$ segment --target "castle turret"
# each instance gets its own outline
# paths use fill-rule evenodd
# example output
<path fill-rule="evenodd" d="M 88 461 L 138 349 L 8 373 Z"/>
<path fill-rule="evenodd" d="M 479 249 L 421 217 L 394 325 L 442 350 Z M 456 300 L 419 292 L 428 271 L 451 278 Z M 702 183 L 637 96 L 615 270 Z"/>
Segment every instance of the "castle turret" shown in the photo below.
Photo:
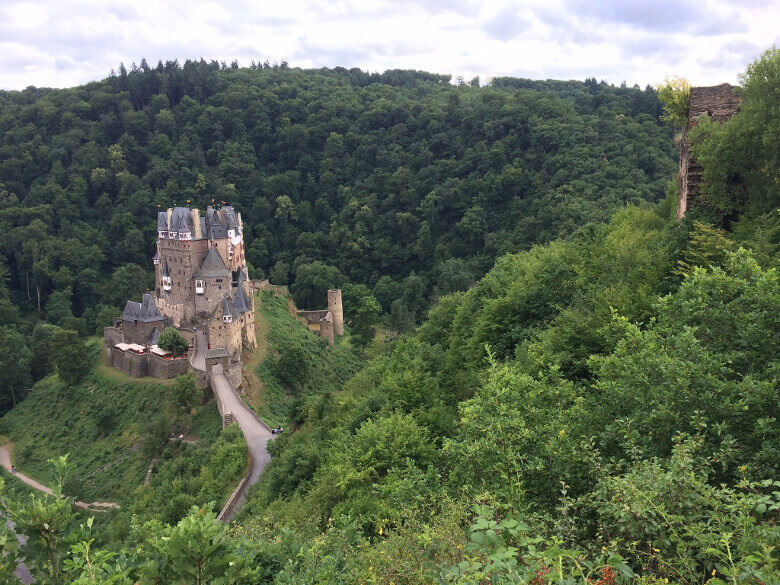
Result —
<path fill-rule="evenodd" d="M 343 314 L 341 289 L 330 289 L 328 292 L 328 309 L 331 313 L 333 318 L 333 330 L 336 335 L 344 335 L 344 329 Z"/>

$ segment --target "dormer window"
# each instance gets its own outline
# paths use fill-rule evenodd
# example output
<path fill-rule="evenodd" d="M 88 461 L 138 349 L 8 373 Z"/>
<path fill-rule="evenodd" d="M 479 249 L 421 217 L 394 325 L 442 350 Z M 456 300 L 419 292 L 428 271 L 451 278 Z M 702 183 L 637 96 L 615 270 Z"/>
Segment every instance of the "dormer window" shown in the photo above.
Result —
<path fill-rule="evenodd" d="M 172 278 L 169 276 L 163 276 L 162 279 L 163 290 L 168 291 L 172 290 Z"/>
<path fill-rule="evenodd" d="M 232 315 L 228 314 L 223 316 L 223 321 L 226 323 L 232 323 Z"/>
<path fill-rule="evenodd" d="M 195 280 L 195 290 L 196 294 L 204 294 L 205 289 L 203 280 Z"/>

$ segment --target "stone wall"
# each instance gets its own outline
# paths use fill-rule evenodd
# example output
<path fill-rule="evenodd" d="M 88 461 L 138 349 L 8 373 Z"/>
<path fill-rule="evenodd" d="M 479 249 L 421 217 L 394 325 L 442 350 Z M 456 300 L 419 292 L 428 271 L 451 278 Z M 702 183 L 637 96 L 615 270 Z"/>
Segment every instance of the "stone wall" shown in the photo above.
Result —
<path fill-rule="evenodd" d="M 741 98 L 736 88 L 728 84 L 723 84 L 712 87 L 691 87 L 689 116 L 687 125 L 682 129 L 682 136 L 678 180 L 678 199 L 676 215 L 678 220 L 682 219 L 687 211 L 693 206 L 703 204 L 700 195 L 699 186 L 703 169 L 691 154 L 689 142 L 687 138 L 688 133 L 702 116 L 707 116 L 715 122 L 723 122 L 728 119 L 738 111 L 741 104 Z"/>
<path fill-rule="evenodd" d="M 123 372 L 133 377 L 139 378 L 149 375 L 148 364 L 148 354 L 139 354 L 129 351 L 122 351 L 113 347 L 109 349 L 110 356 L 109 359 L 109 364 Z"/>
<path fill-rule="evenodd" d="M 110 348 L 116 344 L 124 342 L 124 332 L 116 327 L 104 327 L 104 338 L 106 345 Z"/>
<path fill-rule="evenodd" d="M 168 359 L 152 354 L 147 354 L 148 371 L 148 375 L 158 378 L 165 379 L 175 378 L 179 375 L 185 374 L 189 371 L 190 365 L 187 358 Z"/>
<path fill-rule="evenodd" d="M 221 348 L 226 348 L 231 355 L 236 355 L 240 353 L 241 347 L 242 337 L 243 317 L 231 323 L 226 323 L 220 319 L 216 319 L 209 324 L 208 333 L 208 343 L 212 349 Z"/>
<path fill-rule="evenodd" d="M 287 286 L 283 285 L 272 285 L 268 279 L 262 280 L 255 280 L 251 281 L 253 290 L 268 291 L 287 296 L 289 295 L 289 291 Z"/>

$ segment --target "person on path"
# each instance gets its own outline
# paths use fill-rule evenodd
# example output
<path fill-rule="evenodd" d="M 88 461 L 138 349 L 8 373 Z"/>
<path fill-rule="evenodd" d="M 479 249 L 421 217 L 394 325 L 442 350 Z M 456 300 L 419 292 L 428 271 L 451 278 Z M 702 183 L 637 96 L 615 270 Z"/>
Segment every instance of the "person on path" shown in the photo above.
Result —
<path fill-rule="evenodd" d="M 15 465 L 11 465 L 10 469 L 10 473 L 15 474 L 16 472 Z"/>

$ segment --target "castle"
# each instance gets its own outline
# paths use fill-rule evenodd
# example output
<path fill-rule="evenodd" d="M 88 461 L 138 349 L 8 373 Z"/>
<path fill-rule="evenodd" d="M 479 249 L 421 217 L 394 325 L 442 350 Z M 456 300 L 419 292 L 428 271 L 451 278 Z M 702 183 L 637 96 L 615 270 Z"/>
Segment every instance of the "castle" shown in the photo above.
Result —
<path fill-rule="evenodd" d="M 231 207 L 227 206 L 220 209 L 207 208 L 203 217 L 198 209 L 176 207 L 157 214 L 157 251 L 152 261 L 155 269 L 155 290 L 144 294 L 142 302 L 127 301 L 122 316 L 114 320 L 114 326 L 104 330 L 110 364 L 136 377 L 148 375 L 164 378 L 173 377 L 188 370 L 191 362 L 198 369 L 205 370 L 208 363 L 214 361 L 221 363 L 230 378 L 235 378 L 236 365 L 240 382 L 240 356 L 243 349 L 253 349 L 256 345 L 255 332 L 254 299 L 245 261 L 241 216 Z M 156 346 L 158 335 L 167 327 L 175 327 L 191 344 L 190 356 L 173 356 Z"/>

